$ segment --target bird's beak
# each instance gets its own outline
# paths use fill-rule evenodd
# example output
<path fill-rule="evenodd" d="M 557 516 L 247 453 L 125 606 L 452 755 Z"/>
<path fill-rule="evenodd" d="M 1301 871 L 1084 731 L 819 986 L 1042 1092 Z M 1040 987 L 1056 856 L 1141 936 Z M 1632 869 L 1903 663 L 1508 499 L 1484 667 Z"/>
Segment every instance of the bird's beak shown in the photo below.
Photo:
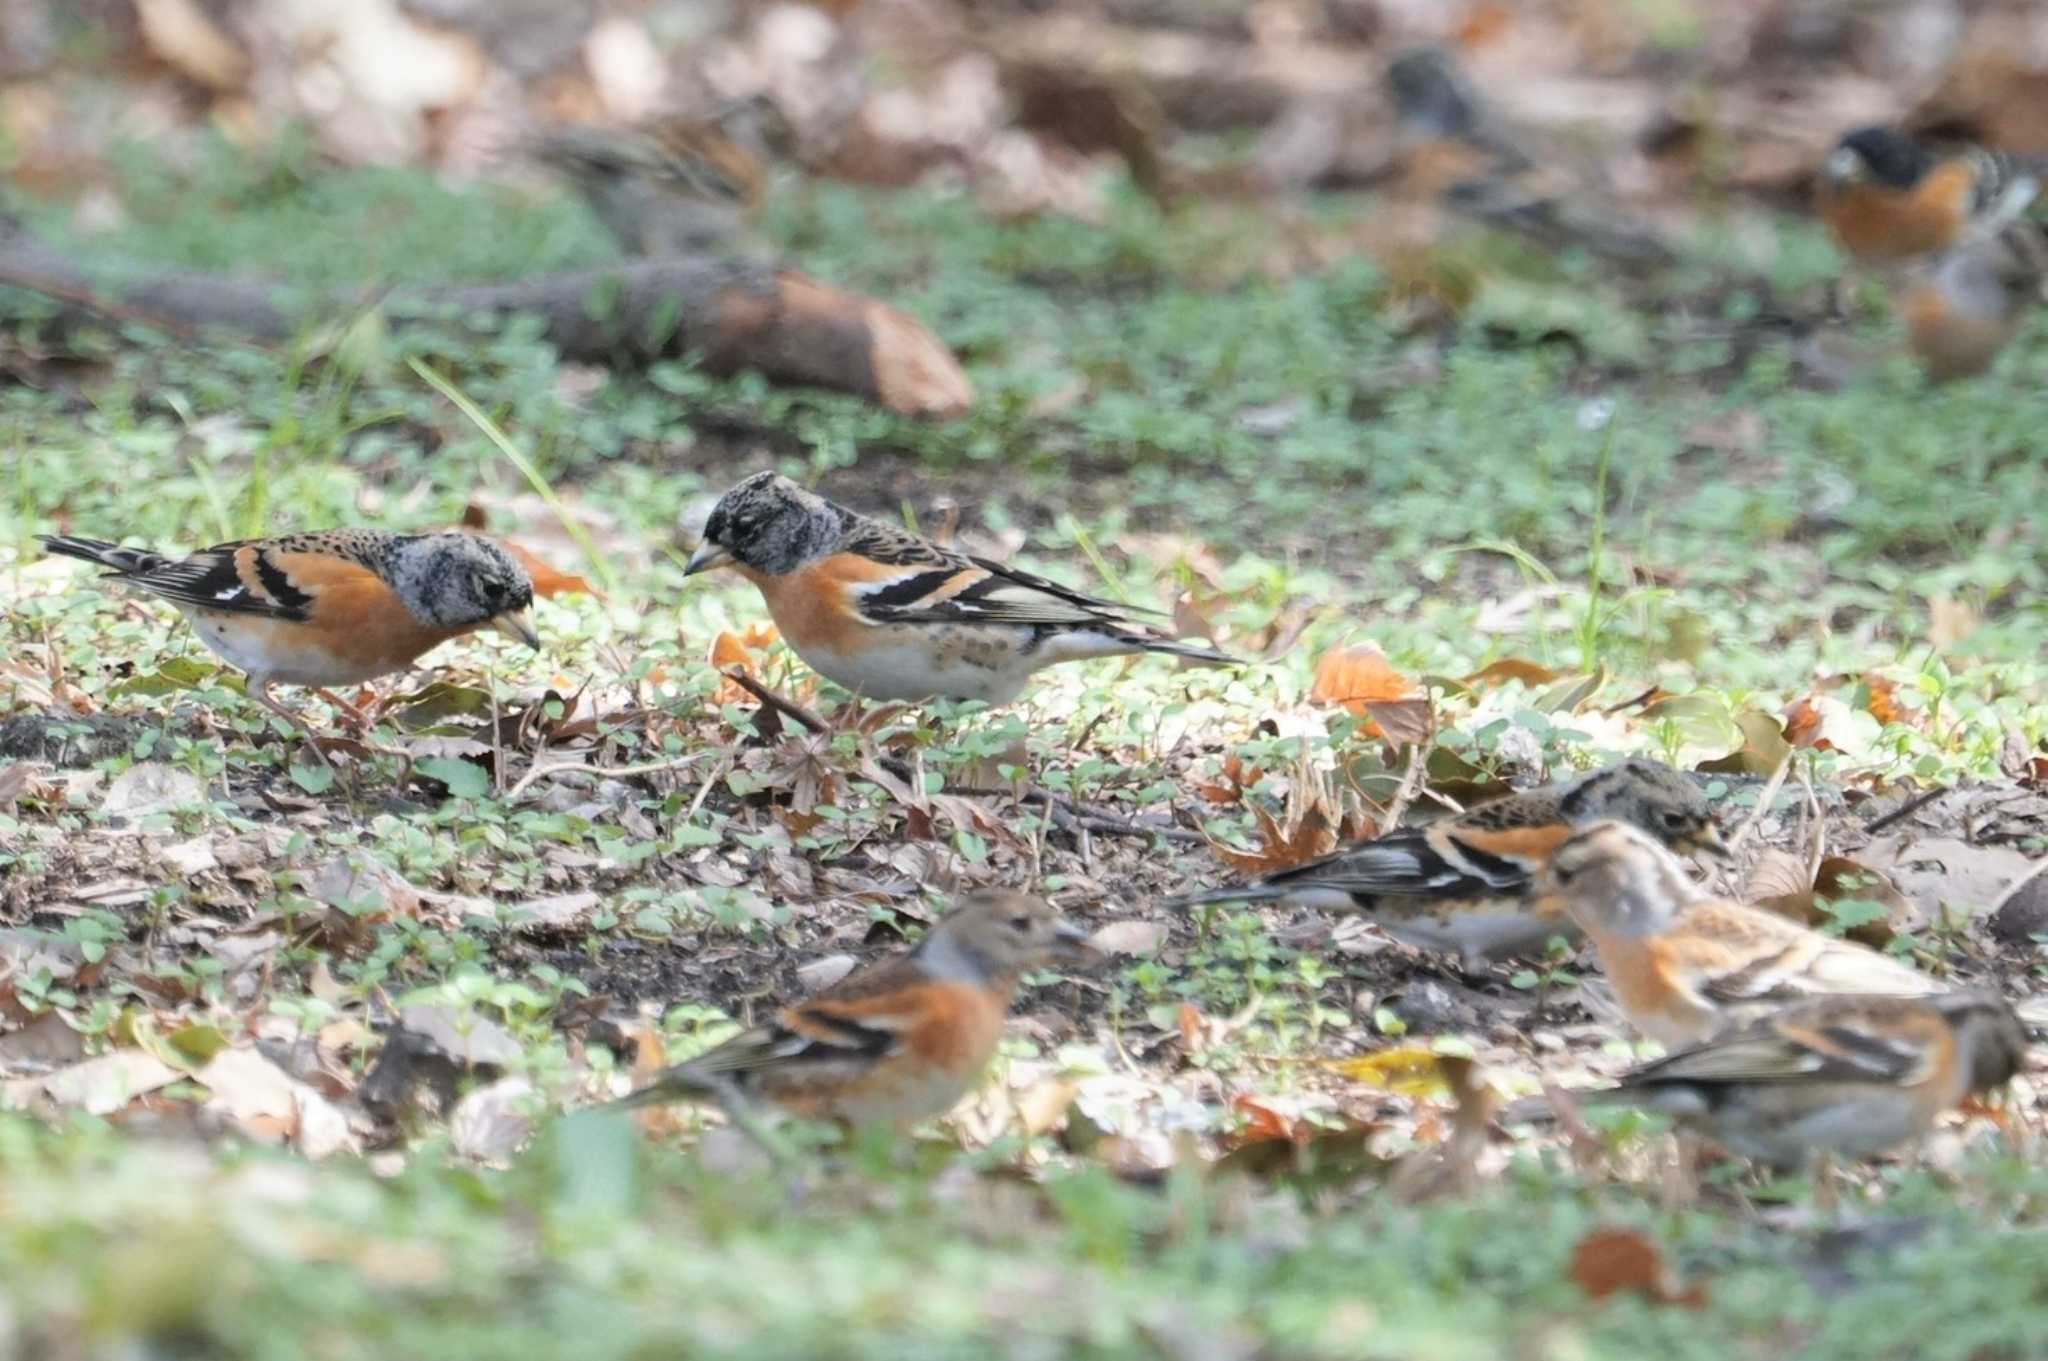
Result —
<path fill-rule="evenodd" d="M 525 610 L 512 610 L 492 617 L 489 622 L 493 630 L 512 640 L 523 643 L 531 649 L 538 651 L 541 645 L 539 636 Z"/>
<path fill-rule="evenodd" d="M 685 575 L 692 575 L 733 562 L 733 555 L 723 547 L 707 539 L 701 543 L 688 560 L 685 569 Z"/>
<path fill-rule="evenodd" d="M 1055 925 L 1051 956 L 1058 962 L 1081 966 L 1092 966 L 1101 962 L 1103 955 L 1090 944 L 1091 933 L 1077 924 L 1062 920 Z"/>
<path fill-rule="evenodd" d="M 1706 822 L 1690 838 L 1691 848 L 1696 851 L 1704 851 L 1718 858 L 1725 859 L 1731 858 L 1733 853 L 1731 849 L 1721 836 L 1718 828 L 1713 822 Z"/>

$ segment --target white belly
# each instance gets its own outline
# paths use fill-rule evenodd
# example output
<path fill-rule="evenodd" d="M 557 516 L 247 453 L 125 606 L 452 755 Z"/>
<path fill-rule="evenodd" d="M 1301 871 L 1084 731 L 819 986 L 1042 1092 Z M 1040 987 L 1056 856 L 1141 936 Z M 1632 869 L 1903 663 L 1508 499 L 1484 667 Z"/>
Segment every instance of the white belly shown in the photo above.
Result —
<path fill-rule="evenodd" d="M 1384 913 L 1371 918 L 1392 938 L 1414 947 L 1461 956 L 1468 964 L 1512 957 L 1541 957 L 1553 935 L 1573 939 L 1579 933 L 1566 921 L 1540 917 L 1528 912 L 1485 912 L 1465 911 L 1440 919 L 1421 914 L 1406 918 Z"/>
<path fill-rule="evenodd" d="M 921 639 L 897 643 L 880 643 L 847 655 L 816 646 L 798 653 L 808 665 L 838 684 L 869 699 L 884 701 L 911 701 L 936 697 L 1004 704 L 1018 696 L 1036 666 L 1016 653 L 964 652 L 928 646 Z"/>
<path fill-rule="evenodd" d="M 1143 650 L 1129 641 L 1098 631 L 1074 629 L 1039 638 L 1033 647 L 1034 630 L 1028 627 L 984 624 L 893 626 L 860 650 L 843 653 L 814 644 L 798 653 L 812 668 L 841 685 L 873 700 L 904 701 L 938 697 L 1003 704 L 1017 697 L 1034 671 L 1065 661 L 1125 655 Z"/>
<path fill-rule="evenodd" d="M 273 621 L 263 621 L 259 627 L 250 627 L 249 617 L 218 611 L 186 610 L 185 614 L 199 638 L 220 657 L 259 680 L 323 687 L 354 684 L 371 679 L 382 673 L 375 665 L 351 664 L 311 645 L 307 639 L 282 637 L 288 630 Z"/>

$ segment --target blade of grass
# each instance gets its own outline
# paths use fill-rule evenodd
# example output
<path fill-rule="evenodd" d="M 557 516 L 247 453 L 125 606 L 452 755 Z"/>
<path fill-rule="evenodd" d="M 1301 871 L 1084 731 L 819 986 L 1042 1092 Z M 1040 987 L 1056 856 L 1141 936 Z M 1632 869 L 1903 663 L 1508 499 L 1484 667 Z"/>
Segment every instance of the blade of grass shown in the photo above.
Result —
<path fill-rule="evenodd" d="M 525 478 L 535 492 L 556 516 L 559 524 L 584 552 L 586 562 L 597 575 L 608 595 L 619 591 L 619 580 L 609 562 L 583 527 L 577 522 L 545 476 L 508 437 L 501 428 L 453 383 L 416 357 L 408 357 L 407 363 L 426 383 L 448 400 L 474 425 Z"/>
<path fill-rule="evenodd" d="M 1595 497 L 1589 551 L 1587 599 L 1586 610 L 1580 629 L 1581 669 L 1590 673 L 1596 668 L 1603 621 L 1601 602 L 1605 523 L 1605 503 L 1617 422 L 1611 419 L 1607 422 L 1596 470 Z"/>
<path fill-rule="evenodd" d="M 1071 516 L 1064 516 L 1062 526 L 1072 537 L 1105 584 L 1111 597 L 1123 604 L 1131 604 L 1130 595 L 1121 578 L 1100 552 L 1091 535 Z"/>

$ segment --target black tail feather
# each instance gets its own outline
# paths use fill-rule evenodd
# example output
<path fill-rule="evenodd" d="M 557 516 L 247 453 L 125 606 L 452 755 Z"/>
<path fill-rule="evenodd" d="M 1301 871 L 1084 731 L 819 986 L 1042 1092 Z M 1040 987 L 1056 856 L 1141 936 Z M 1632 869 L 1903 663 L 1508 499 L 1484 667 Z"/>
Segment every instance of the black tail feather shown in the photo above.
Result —
<path fill-rule="evenodd" d="M 95 563 L 108 568 L 116 574 L 129 575 L 148 571 L 167 562 L 163 555 L 152 551 L 125 547 L 104 540 L 60 535 L 39 535 L 39 540 L 46 551 Z"/>

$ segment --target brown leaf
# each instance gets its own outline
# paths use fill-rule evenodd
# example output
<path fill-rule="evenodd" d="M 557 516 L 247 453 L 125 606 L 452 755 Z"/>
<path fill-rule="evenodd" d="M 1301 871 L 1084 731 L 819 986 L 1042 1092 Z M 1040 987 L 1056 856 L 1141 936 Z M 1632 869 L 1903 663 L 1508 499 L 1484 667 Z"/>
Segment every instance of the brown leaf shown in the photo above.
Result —
<path fill-rule="evenodd" d="M 1808 893 L 1813 886 L 1807 872 L 1807 863 L 1803 857 L 1781 849 L 1772 848 L 1763 851 L 1751 871 L 1744 888 L 1743 898 L 1753 902 Z"/>
<path fill-rule="evenodd" d="M 1078 1093 L 1078 1086 L 1069 1079 L 1055 1076 L 1038 1081 L 1015 1097 L 1013 1102 L 1018 1119 L 1028 1134 L 1036 1136 L 1045 1134 L 1057 1128 L 1064 1120 Z"/>
<path fill-rule="evenodd" d="M 1366 703 L 1364 707 L 1378 732 L 1388 741 L 1400 745 L 1411 745 L 1427 741 L 1434 731 L 1433 707 L 1430 698 L 1422 698 Z"/>
<path fill-rule="evenodd" d="M 1768 777 L 1773 774 L 1791 753 L 1792 747 L 1780 719 L 1756 709 L 1744 709 L 1733 715 L 1733 722 L 1745 737 L 1744 746 L 1724 757 L 1701 762 L 1698 769 L 1709 772 L 1742 773 Z"/>
<path fill-rule="evenodd" d="M 500 543 L 528 572 L 536 596 L 545 597 L 574 593 L 597 595 L 596 588 L 582 575 L 564 571 L 555 567 L 524 546 L 510 539 L 499 539 Z"/>
<path fill-rule="evenodd" d="M 1461 678 L 1463 684 L 1474 687 L 1498 685 L 1511 681 L 1518 682 L 1531 689 L 1552 683 L 1567 673 L 1523 658 L 1510 657 L 1497 660 Z"/>
<path fill-rule="evenodd" d="M 1825 750 L 1828 744 L 1820 735 L 1823 720 L 1813 697 L 1803 697 L 1789 706 L 1784 715 L 1784 738 L 1793 747 L 1816 747 Z"/>
<path fill-rule="evenodd" d="M 1368 642 L 1328 651 L 1318 658 L 1310 697 L 1319 702 L 1335 704 L 1355 714 L 1365 715 L 1367 704 L 1404 700 L 1415 696 L 1415 683 L 1391 666 L 1383 651 L 1375 643 Z"/>
<path fill-rule="evenodd" d="M 1291 826 L 1285 826 L 1262 806 L 1253 805 L 1253 813 L 1260 832 L 1260 849 L 1253 852 L 1242 852 L 1217 844 L 1214 848 L 1219 857 L 1244 874 L 1261 874 L 1294 867 L 1319 857 L 1334 849 L 1338 838 L 1327 817 L 1320 808 L 1305 809 Z"/>
<path fill-rule="evenodd" d="M 1231 1097 L 1230 1110 L 1244 1118 L 1244 1123 L 1223 1136 L 1225 1143 L 1232 1147 L 1272 1140 L 1294 1141 L 1303 1127 L 1295 1117 L 1253 1094 L 1239 1093 Z"/>
<path fill-rule="evenodd" d="M 1656 1245 L 1641 1232 L 1631 1229 L 1600 1229 L 1585 1235 L 1574 1248 L 1570 1277 L 1593 1299 L 1602 1299 L 1621 1292 L 1635 1292 L 1654 1302 L 1699 1308 L 1707 1301 L 1703 1286 L 1682 1287 Z"/>
<path fill-rule="evenodd" d="M 1863 678 L 1863 687 L 1867 696 L 1866 705 L 1868 711 L 1882 723 L 1889 725 L 1896 723 L 1916 725 L 1923 711 L 1905 707 L 1898 699 L 1899 682 L 1875 673 L 1868 673 Z"/>

